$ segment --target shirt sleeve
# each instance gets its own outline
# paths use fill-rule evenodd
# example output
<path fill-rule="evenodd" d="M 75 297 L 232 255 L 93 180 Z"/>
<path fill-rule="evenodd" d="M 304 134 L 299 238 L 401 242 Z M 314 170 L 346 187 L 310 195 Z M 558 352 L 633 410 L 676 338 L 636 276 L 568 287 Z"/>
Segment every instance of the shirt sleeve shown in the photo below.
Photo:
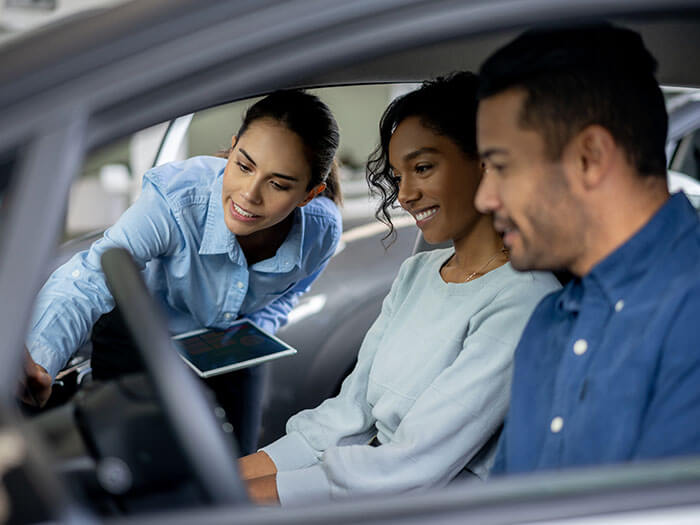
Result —
<path fill-rule="evenodd" d="M 157 256 L 169 253 L 178 234 L 175 220 L 168 203 L 155 186 L 146 179 L 141 197 L 88 250 L 78 253 L 51 275 L 37 296 L 30 330 L 26 339 L 26 344 L 34 360 L 46 369 L 53 378 L 79 347 L 86 342 L 94 324 L 100 316 L 114 308 L 114 301 L 107 285 L 101 266 L 101 256 L 107 250 L 116 247 L 124 248 L 130 252 L 140 270 L 144 270 L 147 262 Z"/>
<path fill-rule="evenodd" d="M 315 281 L 325 268 L 330 259 L 332 252 L 329 256 L 323 260 L 318 269 L 311 275 L 295 284 L 292 288 L 269 304 L 265 307 L 245 316 L 269 333 L 276 334 L 277 330 L 286 324 L 288 314 L 296 305 L 302 295 L 310 290 L 311 284 Z"/>
<path fill-rule="evenodd" d="M 698 349 L 700 338 L 700 324 L 697 319 L 700 308 L 700 286 L 697 285 L 686 292 L 685 297 L 672 317 L 674 321 L 668 332 L 659 364 L 659 370 L 647 411 L 640 430 L 640 435 L 633 459 L 648 459 L 696 454 L 700 453 L 700 361 Z M 681 283 L 680 286 L 686 287 L 688 283 Z"/>
<path fill-rule="evenodd" d="M 336 213 L 336 220 L 331 222 L 331 227 L 327 233 L 330 237 L 330 241 L 322 252 L 311 274 L 307 277 L 299 281 L 288 291 L 263 308 L 245 316 L 268 332 L 274 334 L 280 328 L 286 324 L 288 314 L 297 304 L 301 296 L 309 291 L 312 284 L 322 273 L 337 249 L 341 234 L 342 226 L 340 215 Z"/>
<path fill-rule="evenodd" d="M 303 411 L 290 418 L 286 426 L 287 434 L 263 449 L 275 464 L 278 471 L 278 490 L 282 499 L 293 490 L 295 482 L 291 480 L 287 483 L 284 473 L 317 465 L 324 451 L 330 447 L 342 444 L 368 442 L 374 434 L 374 420 L 366 400 L 369 372 L 376 351 L 384 334 L 387 325 L 393 314 L 393 308 L 402 277 L 404 266 L 402 266 L 389 294 L 385 297 L 380 314 L 368 331 L 361 346 L 355 368 L 344 381 L 337 396 L 326 400 L 315 409 Z M 319 479 L 321 486 L 327 488 L 327 479 L 312 470 L 305 485 Z"/>
<path fill-rule="evenodd" d="M 524 289 L 516 286 L 509 289 L 471 319 L 468 333 L 460 353 L 453 363 L 441 373 L 416 401 L 399 425 L 391 441 L 376 447 L 360 444 L 329 447 L 322 456 L 321 462 L 306 469 L 308 478 L 313 482 L 313 487 L 303 487 L 299 473 L 278 473 L 278 490 L 282 503 L 303 499 L 326 499 L 366 493 L 409 491 L 425 487 L 446 485 L 480 451 L 502 422 L 508 406 L 513 352 L 521 332 L 534 305 L 523 296 Z M 483 472 L 474 472 L 482 477 L 487 474 Z"/>

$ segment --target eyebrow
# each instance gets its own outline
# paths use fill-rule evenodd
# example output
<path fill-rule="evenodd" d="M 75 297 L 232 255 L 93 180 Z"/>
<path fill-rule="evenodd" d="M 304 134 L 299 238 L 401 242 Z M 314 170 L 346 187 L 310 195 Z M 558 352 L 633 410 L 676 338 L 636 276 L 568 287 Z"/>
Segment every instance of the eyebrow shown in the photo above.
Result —
<path fill-rule="evenodd" d="M 479 156 L 483 159 L 487 159 L 492 156 L 500 154 L 503 155 L 507 155 L 508 153 L 509 152 L 505 149 L 501 148 L 492 148 L 486 150 L 482 152 L 480 152 Z"/>
<path fill-rule="evenodd" d="M 408 162 L 416 158 L 425 153 L 439 153 L 439 149 L 432 147 L 422 147 L 403 156 L 403 162 Z M 392 169 L 395 169 L 394 166 L 389 163 L 389 167 Z"/>
<path fill-rule="evenodd" d="M 280 173 L 272 173 L 273 176 L 286 180 L 297 182 L 299 179 L 295 177 L 288 175 Z M 239 148 L 239 150 L 248 160 L 252 164 L 257 167 L 256 163 L 253 159 L 243 148 Z"/>
<path fill-rule="evenodd" d="M 404 161 L 410 161 L 421 155 L 425 153 L 437 153 L 440 151 L 436 148 L 432 147 L 423 147 L 404 155 Z"/>

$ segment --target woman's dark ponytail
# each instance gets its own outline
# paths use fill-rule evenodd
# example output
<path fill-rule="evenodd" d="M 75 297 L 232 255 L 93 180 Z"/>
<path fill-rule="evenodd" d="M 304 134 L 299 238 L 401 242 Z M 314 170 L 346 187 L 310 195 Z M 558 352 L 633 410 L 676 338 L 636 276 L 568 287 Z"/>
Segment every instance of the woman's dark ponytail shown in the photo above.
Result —
<path fill-rule="evenodd" d="M 334 201 L 338 206 L 342 205 L 343 200 L 339 176 L 339 167 L 337 161 L 334 159 L 329 173 L 325 181 L 326 187 L 320 195 L 328 198 Z"/>

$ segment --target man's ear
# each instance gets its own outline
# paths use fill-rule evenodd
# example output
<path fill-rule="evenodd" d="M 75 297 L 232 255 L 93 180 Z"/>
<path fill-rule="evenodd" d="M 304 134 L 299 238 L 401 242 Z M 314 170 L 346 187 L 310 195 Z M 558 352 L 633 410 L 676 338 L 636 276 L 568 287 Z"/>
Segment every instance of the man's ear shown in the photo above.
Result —
<path fill-rule="evenodd" d="M 309 203 L 311 200 L 321 193 L 326 189 L 326 183 L 321 183 L 315 187 L 311 189 L 302 202 L 301 201 L 297 206 L 302 207 Z"/>
<path fill-rule="evenodd" d="M 580 132 L 572 141 L 575 168 L 581 179 L 585 189 L 592 189 L 598 186 L 609 172 L 617 146 L 610 132 L 605 128 L 599 125 L 589 125 Z"/>

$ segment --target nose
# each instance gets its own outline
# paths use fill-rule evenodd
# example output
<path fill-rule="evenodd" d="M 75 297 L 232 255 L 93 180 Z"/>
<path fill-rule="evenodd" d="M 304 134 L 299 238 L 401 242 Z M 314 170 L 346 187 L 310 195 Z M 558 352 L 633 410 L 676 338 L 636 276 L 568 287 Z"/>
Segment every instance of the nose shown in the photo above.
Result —
<path fill-rule="evenodd" d="M 492 213 L 498 209 L 500 205 L 500 200 L 497 180 L 495 176 L 491 173 L 489 169 L 485 169 L 475 195 L 475 207 L 480 213 L 487 214 Z"/>
<path fill-rule="evenodd" d="M 261 178 L 254 176 L 247 178 L 246 185 L 242 188 L 241 195 L 245 200 L 253 204 L 260 204 L 262 199 L 262 193 L 261 191 L 263 182 Z"/>
<path fill-rule="evenodd" d="M 411 204 L 419 199 L 421 195 L 420 190 L 415 182 L 409 177 L 403 176 L 399 183 L 399 189 L 397 198 L 401 206 L 406 209 L 409 209 Z"/>

